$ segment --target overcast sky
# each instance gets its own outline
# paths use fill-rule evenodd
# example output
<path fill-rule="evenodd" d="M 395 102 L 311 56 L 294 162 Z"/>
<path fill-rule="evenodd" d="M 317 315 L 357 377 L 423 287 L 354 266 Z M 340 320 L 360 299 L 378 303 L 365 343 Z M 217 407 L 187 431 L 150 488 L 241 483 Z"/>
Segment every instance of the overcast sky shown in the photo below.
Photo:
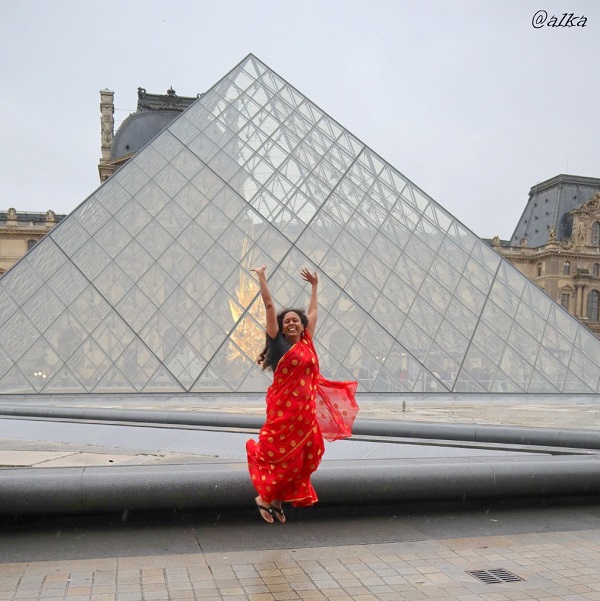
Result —
<path fill-rule="evenodd" d="M 119 123 L 137 108 L 137 87 L 163 94 L 171 85 L 180 96 L 193 96 L 208 89 L 249 53 L 253 53 L 441 204 L 480 237 L 510 238 L 534 184 L 564 173 L 600 178 L 600 1 L 514 0 L 168 0 L 0 0 L 1 145 L 0 150 L 0 210 L 70 212 L 99 186 L 100 128 L 99 89 L 109 88 L 115 92 L 115 118 Z M 564 12 L 587 17 L 587 27 L 532 27 L 532 18 L 541 9 L 560 18 Z"/>

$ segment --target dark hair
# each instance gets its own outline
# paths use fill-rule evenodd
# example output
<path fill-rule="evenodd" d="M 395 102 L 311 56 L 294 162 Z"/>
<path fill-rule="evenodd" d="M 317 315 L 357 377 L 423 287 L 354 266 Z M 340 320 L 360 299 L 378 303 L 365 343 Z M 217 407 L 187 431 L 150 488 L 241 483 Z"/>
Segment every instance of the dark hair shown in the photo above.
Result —
<path fill-rule="evenodd" d="M 273 340 L 267 334 L 265 346 L 257 360 L 258 365 L 260 365 L 263 370 L 271 369 L 273 372 L 280 358 L 274 357 L 272 351 L 271 353 Z M 308 319 L 304 310 L 293 308 L 291 309 L 287 308 L 277 313 L 278 335 L 283 331 L 283 320 L 286 314 L 292 312 L 297 313 L 304 328 L 306 328 L 308 324 Z"/>

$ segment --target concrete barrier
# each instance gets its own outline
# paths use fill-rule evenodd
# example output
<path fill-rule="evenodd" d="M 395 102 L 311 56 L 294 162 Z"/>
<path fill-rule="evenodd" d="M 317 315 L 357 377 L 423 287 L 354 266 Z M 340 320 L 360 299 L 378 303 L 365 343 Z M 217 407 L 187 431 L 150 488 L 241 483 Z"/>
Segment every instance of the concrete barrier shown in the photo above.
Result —
<path fill-rule="evenodd" d="M 446 500 L 451 501 L 519 497 L 600 496 L 600 455 L 590 455 L 532 456 L 498 459 L 389 460 L 323 463 L 312 479 L 322 505 L 385 504 L 412 501 Z M 59 514 L 78 514 L 140 510 L 214 509 L 251 506 L 255 494 L 244 463 L 210 464 L 68 468 L 17 468 L 0 470 L 0 515 Z"/>

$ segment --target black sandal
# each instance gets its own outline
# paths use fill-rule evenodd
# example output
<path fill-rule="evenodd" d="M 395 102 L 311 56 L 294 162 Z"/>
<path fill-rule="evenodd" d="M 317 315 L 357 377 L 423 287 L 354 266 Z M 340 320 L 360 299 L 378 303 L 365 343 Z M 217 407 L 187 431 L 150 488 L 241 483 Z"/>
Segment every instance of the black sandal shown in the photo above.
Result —
<path fill-rule="evenodd" d="M 275 517 L 280 523 L 286 523 L 287 520 L 282 507 L 278 508 L 274 506 L 271 506 L 271 515 Z"/>
<path fill-rule="evenodd" d="M 256 505 L 263 520 L 268 523 L 274 523 L 273 514 L 273 508 L 264 506 L 259 504 L 257 497 L 255 500 Z M 270 520 L 266 517 L 265 512 L 269 516 Z"/>

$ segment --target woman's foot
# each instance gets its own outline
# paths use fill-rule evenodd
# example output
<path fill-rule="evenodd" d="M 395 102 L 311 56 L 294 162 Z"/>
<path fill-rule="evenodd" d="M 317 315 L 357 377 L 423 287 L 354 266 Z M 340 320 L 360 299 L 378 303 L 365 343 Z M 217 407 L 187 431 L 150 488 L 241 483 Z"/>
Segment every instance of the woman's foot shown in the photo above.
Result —
<path fill-rule="evenodd" d="M 260 496 L 256 496 L 255 501 L 256 505 L 263 520 L 269 523 L 274 523 L 273 514 L 273 507 L 265 502 Z"/>
<path fill-rule="evenodd" d="M 286 523 L 286 517 L 283 510 L 281 501 L 274 501 L 271 505 L 271 515 L 275 517 L 280 523 Z"/>

